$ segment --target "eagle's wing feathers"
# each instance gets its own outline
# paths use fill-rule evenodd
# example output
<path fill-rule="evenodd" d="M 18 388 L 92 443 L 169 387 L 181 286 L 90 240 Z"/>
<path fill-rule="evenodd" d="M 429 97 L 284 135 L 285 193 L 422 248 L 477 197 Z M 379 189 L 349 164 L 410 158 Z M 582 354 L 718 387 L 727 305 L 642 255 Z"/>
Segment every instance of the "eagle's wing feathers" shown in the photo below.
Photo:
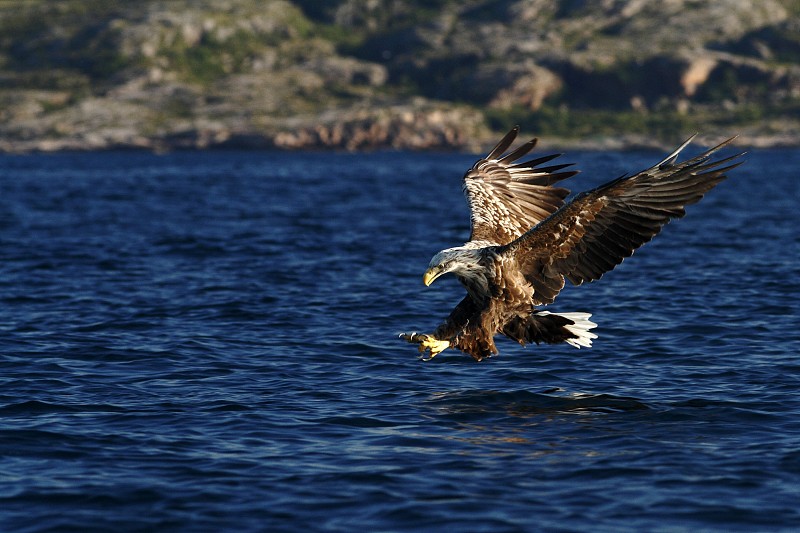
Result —
<path fill-rule="evenodd" d="M 564 285 L 564 277 L 576 285 L 597 279 L 620 263 L 642 245 L 652 239 L 670 219 L 685 216 L 684 207 L 700 200 L 704 194 L 726 178 L 725 173 L 741 163 L 726 164 L 742 154 L 710 162 L 710 156 L 733 140 L 728 140 L 689 160 L 675 164 L 678 154 L 690 140 L 654 167 L 629 177 L 625 176 L 592 190 L 579 195 L 545 221 L 510 244 L 500 248 L 500 253 L 513 257 L 534 288 L 534 304 L 550 304 Z"/>
<path fill-rule="evenodd" d="M 553 154 L 522 162 L 515 162 L 530 152 L 536 145 L 538 139 L 533 139 L 504 155 L 517 136 L 518 127 L 514 127 L 486 157 L 478 160 L 464 176 L 463 189 L 471 211 L 471 241 L 485 241 L 499 245 L 508 244 L 559 209 L 570 191 L 552 185 L 577 173 L 577 171 L 561 171 L 570 164 L 538 167 L 562 155 Z"/>

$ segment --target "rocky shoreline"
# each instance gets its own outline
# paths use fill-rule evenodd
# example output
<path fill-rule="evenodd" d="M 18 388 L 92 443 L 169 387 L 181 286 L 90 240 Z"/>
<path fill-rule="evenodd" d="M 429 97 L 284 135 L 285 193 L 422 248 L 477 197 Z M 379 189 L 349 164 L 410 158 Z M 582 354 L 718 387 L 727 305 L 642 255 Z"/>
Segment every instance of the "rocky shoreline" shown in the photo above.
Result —
<path fill-rule="evenodd" d="M 0 138 L 0 153 L 23 154 L 70 152 L 139 150 L 160 153 L 191 150 L 242 150 L 345 151 L 349 152 L 387 150 L 412 151 L 449 151 L 482 152 L 496 142 L 502 132 L 483 129 L 480 135 L 470 137 L 456 124 L 446 124 L 416 128 L 411 124 L 364 121 L 356 124 L 351 122 L 324 124 L 271 134 L 252 131 L 236 131 L 224 129 L 190 129 L 159 137 L 147 137 L 133 133 L 106 136 L 102 133 L 77 135 L 73 137 L 18 139 Z M 539 146 L 551 149 L 613 150 L 652 149 L 669 149 L 674 143 L 640 134 L 621 133 L 617 135 L 599 136 L 580 139 L 541 135 L 534 131 L 523 131 L 524 135 L 539 136 Z M 732 145 L 751 148 L 800 148 L 800 133 L 754 134 L 742 133 L 734 129 L 727 130 L 711 129 L 701 133 L 697 142 L 709 144 L 728 136 L 738 136 Z M 695 133 L 687 130 L 686 136 Z"/>
<path fill-rule="evenodd" d="M 800 13 L 790 0 L 743 0 L 647 2 L 561 3 L 544 1 L 442 2 L 435 11 L 423 0 L 332 0 L 323 5 L 311 1 L 187 0 L 95 3 L 67 0 L 52 3 L 10 0 L 0 5 L 0 145 L 4 153 L 135 149 L 157 151 L 216 149 L 328 150 L 482 150 L 515 123 L 546 145 L 592 149 L 667 147 L 698 130 L 712 140 L 739 133 L 738 145 L 755 147 L 800 146 Z"/>
<path fill-rule="evenodd" d="M 492 129 L 479 110 L 466 106 L 444 105 L 416 99 L 413 103 L 368 107 L 275 121 L 267 127 L 257 128 L 243 120 L 182 119 L 166 124 L 158 131 L 146 134 L 147 127 L 140 122 L 148 117 L 148 110 L 140 106 L 118 107 L 113 114 L 109 109 L 117 104 L 113 101 L 96 101 L 67 111 L 55 121 L 52 116 L 20 122 L 13 133 L 0 136 L 0 153 L 44 153 L 65 151 L 138 150 L 158 152 L 211 149 L 348 151 L 393 150 L 426 151 L 482 151 L 515 123 L 513 119 Z M 756 148 L 800 147 L 800 128 L 791 120 L 763 124 L 719 126 L 712 124 L 678 132 L 668 139 L 641 132 L 631 132 L 624 129 L 579 137 L 568 137 L 537 130 L 521 123 L 523 134 L 539 137 L 541 147 L 593 150 L 621 150 L 643 148 L 665 149 L 689 135 L 700 132 L 699 142 L 709 143 L 738 134 L 735 145 Z"/>

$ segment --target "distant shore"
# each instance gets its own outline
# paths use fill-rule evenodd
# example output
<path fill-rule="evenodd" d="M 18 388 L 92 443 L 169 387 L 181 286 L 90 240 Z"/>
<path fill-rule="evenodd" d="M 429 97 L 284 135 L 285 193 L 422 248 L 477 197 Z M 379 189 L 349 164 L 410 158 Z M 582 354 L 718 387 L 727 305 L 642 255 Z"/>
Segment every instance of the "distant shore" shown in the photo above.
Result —
<path fill-rule="evenodd" d="M 327 150 L 353 152 L 384 150 L 480 152 L 517 124 L 523 137 L 539 136 L 541 146 L 599 150 L 671 147 L 698 131 L 698 144 L 708 144 L 738 134 L 737 145 L 762 148 L 800 146 L 800 15 L 796 0 L 628 2 L 440 2 L 432 4 L 419 0 L 331 1 L 267 0 L 105 2 L 7 0 L 0 3 L 0 153 L 117 150 L 170 151 L 212 149 Z"/>
<path fill-rule="evenodd" d="M 211 135 L 207 133 L 190 131 L 182 135 L 165 138 L 136 137 L 129 139 L 110 139 L 99 136 L 52 139 L 0 139 L 0 154 L 24 154 L 103 151 L 146 151 L 158 153 L 181 151 L 210 150 L 329 151 L 360 152 L 385 150 L 463 152 L 480 152 L 491 146 L 502 133 L 495 131 L 493 136 L 452 142 L 431 135 L 426 142 L 420 142 L 419 138 L 410 139 L 401 137 L 384 139 L 384 142 L 364 143 L 357 147 L 347 146 L 347 138 L 336 144 L 312 139 L 289 143 L 281 136 L 271 136 L 252 134 Z M 539 146 L 544 148 L 599 151 L 608 150 L 669 149 L 674 143 L 638 134 L 626 134 L 622 131 L 619 136 L 596 136 L 580 139 L 544 136 L 539 136 Z M 730 136 L 739 135 L 732 145 L 763 149 L 800 147 L 800 132 L 795 134 L 753 135 L 732 130 L 727 131 L 700 132 L 697 142 L 702 145 L 717 142 Z M 536 133 L 523 131 L 524 136 Z M 696 132 L 686 131 L 686 137 Z"/>

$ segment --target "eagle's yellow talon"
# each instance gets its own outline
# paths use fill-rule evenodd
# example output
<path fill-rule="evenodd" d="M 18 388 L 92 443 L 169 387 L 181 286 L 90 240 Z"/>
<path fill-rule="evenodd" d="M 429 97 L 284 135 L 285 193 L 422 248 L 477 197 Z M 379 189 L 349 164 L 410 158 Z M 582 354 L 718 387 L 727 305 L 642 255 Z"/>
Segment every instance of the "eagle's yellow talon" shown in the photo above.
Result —
<path fill-rule="evenodd" d="M 440 340 L 430 335 L 424 334 L 419 334 L 415 332 L 410 334 L 406 333 L 400 335 L 400 337 L 410 343 L 417 343 L 419 353 L 423 354 L 421 358 L 426 361 L 431 359 L 450 346 L 450 342 L 446 340 Z M 425 357 L 426 352 L 430 354 L 429 356 Z"/>
<path fill-rule="evenodd" d="M 449 347 L 450 344 L 449 341 L 444 340 L 440 340 L 426 334 L 419 347 L 421 351 L 429 351 L 431 355 L 431 358 L 444 350 Z"/>

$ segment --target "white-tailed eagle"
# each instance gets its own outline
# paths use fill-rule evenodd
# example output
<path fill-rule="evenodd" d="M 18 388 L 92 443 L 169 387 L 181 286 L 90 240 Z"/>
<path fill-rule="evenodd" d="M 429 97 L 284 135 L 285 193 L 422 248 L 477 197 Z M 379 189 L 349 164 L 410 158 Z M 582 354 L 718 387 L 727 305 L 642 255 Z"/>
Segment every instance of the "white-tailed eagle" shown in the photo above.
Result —
<path fill-rule="evenodd" d="M 692 140 L 694 136 L 653 167 L 630 176 L 624 176 L 576 196 L 568 203 L 563 202 L 570 191 L 555 184 L 576 174 L 575 170 L 564 170 L 569 164 L 546 165 L 561 154 L 550 155 L 519 163 L 515 162 L 535 148 L 536 138 L 505 154 L 519 132 L 515 126 L 486 157 L 478 160 L 463 177 L 463 189 L 471 211 L 471 236 L 464 245 L 442 250 L 433 257 L 422 279 L 426 287 L 443 274 L 454 273 L 468 293 L 433 334 L 405 333 L 400 337 L 416 345 L 426 361 L 447 348 L 459 349 L 479 361 L 498 352 L 493 337 L 502 334 L 520 343 L 568 343 L 577 348 L 590 346 L 595 336 L 589 313 L 553 313 L 537 308 L 553 302 L 567 280 L 576 285 L 598 279 L 655 236 L 668 221 L 685 216 L 684 206 L 700 201 L 703 195 L 726 178 L 725 173 L 742 162 L 730 162 L 741 154 L 712 161 L 711 156 L 734 139 L 729 139 L 699 155 L 682 162 L 677 162 L 679 154 Z"/>

